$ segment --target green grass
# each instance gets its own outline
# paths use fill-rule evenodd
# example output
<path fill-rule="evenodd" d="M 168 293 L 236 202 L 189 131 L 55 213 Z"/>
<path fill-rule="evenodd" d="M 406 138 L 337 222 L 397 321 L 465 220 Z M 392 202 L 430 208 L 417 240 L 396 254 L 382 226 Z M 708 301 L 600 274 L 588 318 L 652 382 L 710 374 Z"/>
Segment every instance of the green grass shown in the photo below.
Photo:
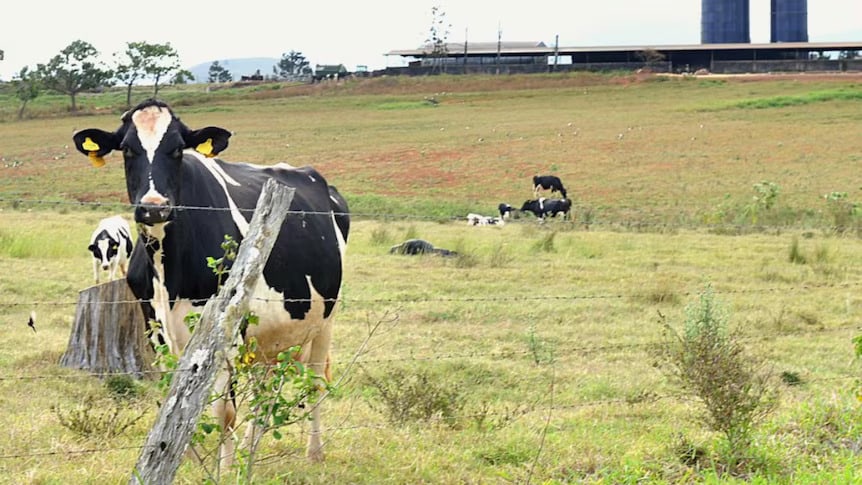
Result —
<path fill-rule="evenodd" d="M 636 82 L 621 74 L 611 77 L 544 76 L 494 83 L 496 78 L 382 79 L 302 96 L 259 98 L 298 88 L 186 94 L 168 91 L 180 116 L 193 126 L 220 125 L 236 131 L 225 157 L 238 160 L 315 165 L 346 197 L 354 214 L 333 348 L 334 374 L 347 379 L 324 407 L 327 462 L 315 466 L 303 460 L 304 425 L 289 426 L 282 441 L 266 440 L 256 476 L 260 483 L 790 483 L 851 483 L 859 480 L 860 407 L 855 395 L 859 366 L 850 340 L 860 333 L 862 253 L 855 231 L 837 232 L 824 194 L 847 191 L 849 203 L 860 199 L 857 97 L 754 110 L 741 107 L 742 101 L 855 89 L 850 81 L 778 82 L 697 81 Z M 86 107 L 104 102 L 109 113 L 3 123 L 3 159 L 24 162 L 13 168 L 0 166 L 0 403 L 0 483 L 126 483 L 161 396 L 150 382 L 122 416 L 149 409 L 145 417 L 117 436 L 85 435 L 61 424 L 56 408 L 65 413 L 86 401 L 108 403 L 114 393 L 98 379 L 56 365 L 71 332 L 77 292 L 92 283 L 86 243 L 100 217 L 127 212 L 121 160 L 116 154 L 98 171 L 67 145 L 73 128 L 116 126 L 118 108 L 111 94 L 82 102 Z M 776 371 L 798 376 L 796 385 L 781 384 L 779 408 L 754 434 L 754 449 L 742 473 L 728 474 L 720 460 L 720 437 L 706 431 L 695 419 L 698 403 L 684 399 L 654 366 L 650 346 L 660 340 L 662 320 L 681 328 L 684 308 L 709 283 L 730 311 L 730 325 L 741 330 L 747 350 L 766 358 Z M 553 167 L 576 200 L 572 223 L 521 218 L 500 227 L 469 227 L 461 216 L 471 211 L 494 215 L 499 201 L 518 205 L 530 196 L 529 176 Z M 459 402 L 456 414 L 391 424 L 368 376 L 423 376 Z M 389 256 L 390 245 L 421 237 L 440 247 L 462 251 L 465 258 Z M 775 206 L 749 222 L 752 185 L 767 180 L 781 187 Z M 189 459 L 179 469 L 177 483 L 201 483 L 206 474 Z M 376 322 L 383 322 L 354 368 L 347 366 Z M 696 462 L 685 462 L 680 453 L 687 445 L 701 451 Z M 31 309 L 37 311 L 37 333 L 25 325 Z M 701 112 L 707 98 L 728 109 Z M 438 106 L 424 109 L 425 96 L 436 96 Z M 411 401 L 431 399 L 412 387 Z M 43 113 L 61 114 L 47 102 Z"/>

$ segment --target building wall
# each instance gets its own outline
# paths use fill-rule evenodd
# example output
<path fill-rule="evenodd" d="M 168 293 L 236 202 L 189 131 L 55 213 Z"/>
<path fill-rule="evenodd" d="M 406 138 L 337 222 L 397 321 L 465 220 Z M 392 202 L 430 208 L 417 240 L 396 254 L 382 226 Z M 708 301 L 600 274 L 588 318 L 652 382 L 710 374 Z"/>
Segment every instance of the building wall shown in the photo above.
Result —
<path fill-rule="evenodd" d="M 749 0 L 702 0 L 701 21 L 701 42 L 705 44 L 724 43 L 750 43 L 750 11 Z"/>
<path fill-rule="evenodd" d="M 771 42 L 808 42 L 807 19 L 807 0 L 771 0 Z"/>

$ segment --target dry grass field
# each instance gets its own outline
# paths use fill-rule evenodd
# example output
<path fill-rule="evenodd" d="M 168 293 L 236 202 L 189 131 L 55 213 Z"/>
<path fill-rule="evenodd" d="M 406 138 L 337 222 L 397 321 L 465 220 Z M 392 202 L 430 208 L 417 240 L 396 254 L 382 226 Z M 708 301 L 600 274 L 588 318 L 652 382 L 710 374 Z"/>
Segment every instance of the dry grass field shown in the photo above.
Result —
<path fill-rule="evenodd" d="M 202 92 L 203 87 L 170 88 L 163 94 L 189 126 L 219 125 L 235 132 L 224 159 L 262 163 L 312 164 L 346 196 L 354 215 L 333 348 L 336 391 L 323 403 L 327 461 L 312 465 L 303 459 L 305 424 L 286 426 L 283 440 L 265 440 L 254 483 L 861 483 L 862 411 L 858 398 L 861 370 L 852 339 L 862 333 L 862 248 L 857 203 L 862 200 L 861 82 L 858 76 L 809 76 L 672 78 L 614 74 L 360 80 L 325 86 L 259 86 Z M 105 380 L 57 365 L 68 341 L 78 292 L 92 283 L 87 239 L 101 216 L 128 214 L 121 155 L 114 154 L 97 170 L 70 145 L 72 131 L 89 127 L 114 128 L 123 109 L 121 95 L 108 93 L 82 98 L 83 115 L 62 113 L 63 98 L 49 97 L 33 106 L 30 119 L 0 121 L 0 404 L 0 483 L 126 483 L 163 394 L 152 381 L 136 382 L 130 395 L 119 396 Z M 668 327 L 681 330 L 708 287 L 747 356 L 757 360 L 776 396 L 774 409 L 750 430 L 750 447 L 728 451 L 724 435 L 703 423 L 703 402 L 658 367 Z M 575 205 L 571 221 L 522 217 L 499 227 L 470 227 L 462 217 L 471 211 L 493 216 L 500 201 L 518 206 L 531 196 L 530 177 L 547 172 L 561 176 Z M 460 253 L 458 258 L 391 256 L 388 247 L 415 236 Z M 179 470 L 176 483 L 198 483 L 213 478 L 190 459 Z M 14 112 L 14 101 L 0 94 L 0 114 Z M 36 333 L 25 324 L 32 309 L 37 313 Z M 225 471 L 220 481 L 242 481 Z"/>

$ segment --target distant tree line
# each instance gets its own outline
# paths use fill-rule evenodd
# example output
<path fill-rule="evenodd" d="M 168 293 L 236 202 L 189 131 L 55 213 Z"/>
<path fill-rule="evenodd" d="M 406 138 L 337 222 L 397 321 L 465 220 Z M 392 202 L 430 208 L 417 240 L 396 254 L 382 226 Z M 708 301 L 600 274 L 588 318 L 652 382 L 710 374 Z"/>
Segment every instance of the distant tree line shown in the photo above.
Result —
<path fill-rule="evenodd" d="M 35 69 L 25 66 L 12 78 L 13 91 L 21 103 L 17 118 L 22 118 L 28 103 L 47 90 L 69 95 L 72 113 L 77 111 L 77 94 L 118 85 L 126 86 L 126 106 L 131 107 L 132 86 L 145 80 L 152 81 L 154 97 L 158 95 L 159 87 L 166 82 L 172 84 L 185 84 L 196 79 L 191 72 L 181 68 L 177 51 L 168 43 L 128 42 L 125 51 L 113 54 L 114 64 L 110 67 L 99 61 L 99 52 L 93 45 L 82 40 L 75 40 L 46 63 L 37 65 Z M 298 80 L 309 77 L 312 72 L 309 61 L 300 52 L 291 51 L 282 55 L 281 59 L 272 68 L 274 78 L 289 80 Z M 231 82 L 234 76 L 216 61 L 209 68 L 207 82 Z M 0 50 L 0 61 L 4 51 Z"/>

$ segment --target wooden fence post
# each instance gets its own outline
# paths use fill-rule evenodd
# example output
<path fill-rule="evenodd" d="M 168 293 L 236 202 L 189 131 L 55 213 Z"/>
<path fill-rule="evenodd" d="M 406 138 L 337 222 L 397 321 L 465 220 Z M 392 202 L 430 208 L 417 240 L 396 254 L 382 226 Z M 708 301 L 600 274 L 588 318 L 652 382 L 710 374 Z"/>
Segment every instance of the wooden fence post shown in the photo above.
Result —
<path fill-rule="evenodd" d="M 271 179 L 264 184 L 247 234 L 239 246 L 238 254 L 227 279 L 216 298 L 208 301 L 189 343 L 185 348 L 168 394 L 150 431 L 130 480 L 130 484 L 166 484 L 171 483 L 197 424 L 200 415 L 209 398 L 217 372 L 226 356 L 226 349 L 239 337 L 240 321 L 248 311 L 248 300 L 268 258 L 294 195 L 295 190 Z"/>

